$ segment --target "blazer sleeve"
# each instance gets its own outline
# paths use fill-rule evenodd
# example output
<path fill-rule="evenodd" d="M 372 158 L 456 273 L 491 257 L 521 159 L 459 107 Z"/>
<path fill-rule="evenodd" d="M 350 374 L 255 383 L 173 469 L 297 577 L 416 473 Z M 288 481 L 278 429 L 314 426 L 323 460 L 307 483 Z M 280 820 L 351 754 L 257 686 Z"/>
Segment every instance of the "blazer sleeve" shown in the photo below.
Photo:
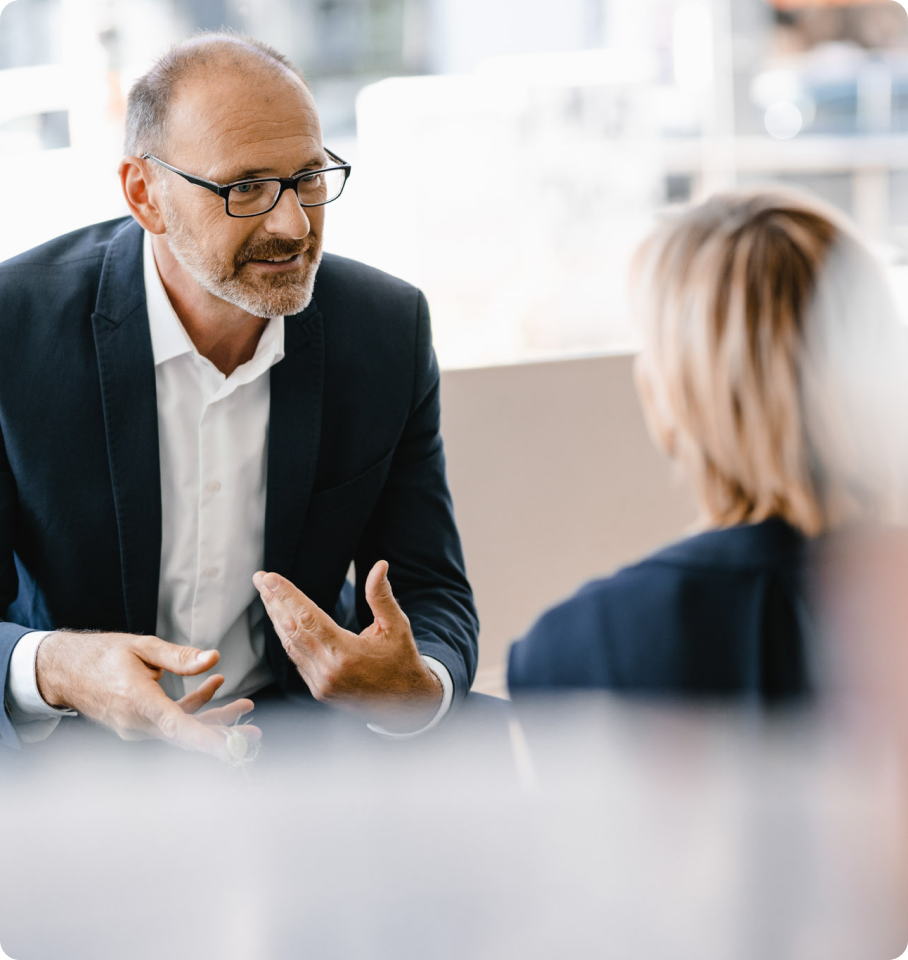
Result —
<path fill-rule="evenodd" d="M 454 683 L 455 699 L 465 696 L 475 676 L 478 639 L 478 619 L 468 580 L 446 477 L 444 449 L 440 432 L 440 374 L 432 345 L 428 307 L 424 295 L 417 291 L 417 327 L 414 388 L 408 417 L 394 454 L 385 486 L 362 537 L 354 559 L 357 573 L 357 617 L 363 624 L 373 620 L 364 596 L 364 583 L 369 570 L 379 558 L 389 561 L 389 578 L 397 601 L 409 618 L 420 653 L 438 659 L 448 670 Z"/>
<path fill-rule="evenodd" d="M 1 433 L 0 436 L 0 613 L 5 614 L 18 594 L 18 578 L 15 564 L 13 541 L 18 498 L 14 479 Z M 21 637 L 32 628 L 0 620 L 0 694 L 5 694 L 12 652 Z M 4 695 L 2 709 L 0 713 L 0 744 L 18 748 L 20 741 L 8 711 Z"/>

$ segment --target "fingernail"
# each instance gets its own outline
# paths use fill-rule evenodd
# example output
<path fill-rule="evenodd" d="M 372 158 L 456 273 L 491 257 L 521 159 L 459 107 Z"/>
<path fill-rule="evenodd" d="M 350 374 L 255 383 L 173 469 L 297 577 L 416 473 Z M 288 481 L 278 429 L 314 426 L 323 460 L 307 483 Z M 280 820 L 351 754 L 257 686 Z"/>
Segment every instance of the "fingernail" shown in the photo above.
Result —
<path fill-rule="evenodd" d="M 197 662 L 202 662 L 207 661 L 210 657 L 212 651 L 202 651 L 197 654 L 196 658 Z"/>
<path fill-rule="evenodd" d="M 277 578 L 269 574 L 264 579 L 264 584 L 268 589 L 273 591 L 277 589 L 279 584 Z"/>

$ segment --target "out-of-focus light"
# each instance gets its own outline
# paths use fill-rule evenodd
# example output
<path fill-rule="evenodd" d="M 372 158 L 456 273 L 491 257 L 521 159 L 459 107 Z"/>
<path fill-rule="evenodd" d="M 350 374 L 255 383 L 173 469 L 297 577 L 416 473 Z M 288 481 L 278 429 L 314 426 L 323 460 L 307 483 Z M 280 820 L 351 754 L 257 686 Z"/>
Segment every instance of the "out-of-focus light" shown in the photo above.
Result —
<path fill-rule="evenodd" d="M 801 130 L 803 123 L 802 113 L 794 103 L 784 101 L 771 104 L 767 109 L 764 116 L 764 124 L 768 133 L 776 139 L 789 139 L 793 137 Z"/>
<path fill-rule="evenodd" d="M 2 14 L 3 10 L 8 6 L 12 4 L 16 0 L 0 0 L 0 14 Z M 2 960 L 2 953 L 0 953 L 0 960 Z"/>

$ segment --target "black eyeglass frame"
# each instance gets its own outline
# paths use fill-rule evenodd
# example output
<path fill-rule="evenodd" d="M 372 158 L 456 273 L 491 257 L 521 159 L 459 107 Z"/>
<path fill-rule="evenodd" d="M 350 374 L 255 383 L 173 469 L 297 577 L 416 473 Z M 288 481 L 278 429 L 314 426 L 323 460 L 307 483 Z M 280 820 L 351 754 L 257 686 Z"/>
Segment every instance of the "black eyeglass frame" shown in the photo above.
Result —
<path fill-rule="evenodd" d="M 296 193 L 298 201 L 302 207 L 314 207 L 324 205 L 338 199 L 343 191 L 351 171 L 351 165 L 328 149 L 324 148 L 327 155 L 335 162 L 334 166 L 320 168 L 316 170 L 306 170 L 289 178 L 270 177 L 264 178 L 242 179 L 225 184 L 221 184 L 190 174 L 171 165 L 148 153 L 144 154 L 141 159 L 153 161 L 168 170 L 175 173 L 191 183 L 205 188 L 223 198 L 225 205 L 225 212 L 228 216 L 236 218 L 246 218 L 264 215 L 276 207 L 285 191 L 291 189 Z M 274 202 L 268 209 L 250 214 L 237 214 L 229 212 L 229 192 L 235 187 L 246 184 L 254 184 L 274 181 L 281 185 Z M 344 170 L 344 180 L 337 195 L 329 200 L 313 203 L 304 203 L 299 197 L 297 185 L 301 179 L 338 169 Z"/>

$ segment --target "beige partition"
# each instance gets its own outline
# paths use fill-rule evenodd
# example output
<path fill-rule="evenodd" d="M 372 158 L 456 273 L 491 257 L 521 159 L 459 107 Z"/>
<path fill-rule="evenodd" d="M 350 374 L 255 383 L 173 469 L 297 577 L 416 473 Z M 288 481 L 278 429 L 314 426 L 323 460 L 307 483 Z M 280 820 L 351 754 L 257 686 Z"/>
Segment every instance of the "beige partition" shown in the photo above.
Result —
<path fill-rule="evenodd" d="M 456 513 L 481 620 L 479 673 L 474 688 L 489 693 L 503 693 L 503 670 L 508 644 L 528 627 L 541 611 L 592 577 L 606 573 L 683 534 L 695 517 L 690 493 L 648 438 L 632 384 L 632 355 L 620 354 L 492 368 L 444 371 L 442 378 L 443 428 Z"/>

